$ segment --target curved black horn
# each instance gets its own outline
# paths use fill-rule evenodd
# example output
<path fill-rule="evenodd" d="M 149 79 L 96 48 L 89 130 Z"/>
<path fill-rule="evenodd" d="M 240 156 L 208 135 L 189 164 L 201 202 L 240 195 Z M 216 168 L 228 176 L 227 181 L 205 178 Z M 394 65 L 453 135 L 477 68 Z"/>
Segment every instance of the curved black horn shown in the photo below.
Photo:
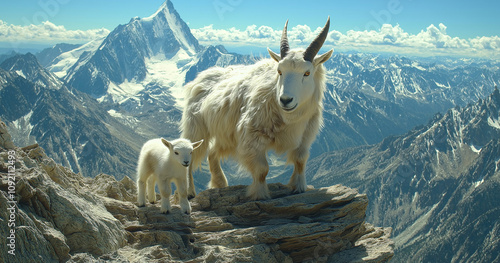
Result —
<path fill-rule="evenodd" d="M 287 35 L 287 30 L 288 20 L 287 20 L 283 30 L 280 45 L 280 51 L 281 59 L 283 59 L 287 54 L 289 50 L 289 47 Z"/>
<path fill-rule="evenodd" d="M 330 17 L 328 17 L 328 19 L 325 25 L 320 33 L 312 42 L 305 51 L 303 56 L 304 60 L 312 62 L 314 58 L 317 54 L 325 41 L 329 31 L 330 21 Z"/>

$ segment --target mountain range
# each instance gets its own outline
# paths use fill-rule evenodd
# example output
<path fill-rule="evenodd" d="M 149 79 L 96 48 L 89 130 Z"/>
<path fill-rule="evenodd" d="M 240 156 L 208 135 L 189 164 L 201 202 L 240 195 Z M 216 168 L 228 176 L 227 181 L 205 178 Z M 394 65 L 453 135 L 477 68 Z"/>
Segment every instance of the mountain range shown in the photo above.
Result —
<path fill-rule="evenodd" d="M 334 182 L 358 189 L 367 194 L 371 202 L 367 215 L 367 220 L 376 224 L 392 227 L 397 250 L 394 258 L 395 262 L 496 262 L 500 260 L 500 201 L 500 91 L 496 89 L 489 97 L 474 104 L 451 109 L 444 115 L 438 114 L 426 125 L 415 128 L 403 135 L 390 137 L 375 145 L 351 148 L 323 154 L 310 161 L 307 173 L 308 182 L 316 186 L 328 185 Z"/>
<path fill-rule="evenodd" d="M 355 146 L 378 143 L 388 136 L 402 134 L 416 126 L 424 124 L 438 112 L 445 112 L 450 108 L 456 106 L 465 106 L 489 95 L 497 84 L 500 77 L 500 63 L 485 61 L 470 61 L 457 59 L 453 60 L 442 59 L 437 62 L 412 59 L 398 56 L 385 57 L 366 54 L 336 54 L 324 64 L 328 71 L 327 76 L 328 89 L 325 98 L 325 127 L 312 149 L 321 149 L 313 152 L 313 156 L 323 152 Z"/>
<path fill-rule="evenodd" d="M 308 183 L 318 187 L 341 183 L 368 195 L 370 202 L 367 212 L 367 221 L 379 226 L 392 227 L 396 245 L 395 262 L 414 262 L 457 261 L 493 262 L 499 259 L 498 192 L 499 182 L 500 94 L 495 88 L 500 78 L 500 62 L 452 58 L 413 58 L 365 54 L 339 54 L 326 61 L 327 83 L 324 105 L 324 126 L 312 147 L 307 170 Z M 106 37 L 81 45 L 60 44 L 36 54 L 0 56 L 0 118 L 5 121 L 17 145 L 22 146 L 38 143 L 58 163 L 91 178 L 103 172 L 120 179 L 127 175 L 133 177 L 139 149 L 144 141 L 156 137 L 174 138 L 179 136 L 178 125 L 182 112 L 183 85 L 196 77 L 198 73 L 210 67 L 254 63 L 258 58 L 228 52 L 223 46 L 201 46 L 174 7 L 171 1 L 167 0 L 152 16 L 144 18 L 132 18 L 129 23 L 117 27 Z M 269 182 L 287 182 L 292 168 L 285 166 L 281 157 L 270 154 Z M 252 179 L 241 173 L 234 162 L 228 161 L 224 166 L 230 185 L 248 184 Z M 199 190 L 206 189 L 209 175 L 205 166 L 194 180 Z"/>
<path fill-rule="evenodd" d="M 141 137 L 130 128 L 122 124 L 110 115 L 97 101 L 86 94 L 70 88 L 66 85 L 53 74 L 41 66 L 35 56 L 29 53 L 25 55 L 18 55 L 5 60 L 0 66 L 0 114 L 7 123 L 10 131 L 16 142 L 22 145 L 30 145 L 36 143 L 44 147 L 55 161 L 87 176 L 95 176 L 97 171 L 113 173 L 118 177 L 129 175 L 131 170 L 135 169 L 136 153 L 141 147 L 137 142 Z"/>

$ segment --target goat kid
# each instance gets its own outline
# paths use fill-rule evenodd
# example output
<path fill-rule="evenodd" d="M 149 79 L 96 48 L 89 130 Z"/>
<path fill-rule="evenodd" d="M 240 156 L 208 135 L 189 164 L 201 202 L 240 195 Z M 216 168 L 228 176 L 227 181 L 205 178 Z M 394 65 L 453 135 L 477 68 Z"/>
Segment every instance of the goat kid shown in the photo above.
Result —
<path fill-rule="evenodd" d="M 203 143 L 203 139 L 194 143 L 187 139 L 178 139 L 170 142 L 162 138 L 151 140 L 145 143 L 141 150 L 138 162 L 137 173 L 137 180 L 138 194 L 137 201 L 139 206 L 144 206 L 146 197 L 146 185 L 147 187 L 147 196 L 150 203 L 156 203 L 155 183 L 158 183 L 158 187 L 161 195 L 161 204 L 160 213 L 168 213 L 171 209 L 170 198 L 171 192 L 171 183 L 174 182 L 180 197 L 180 205 L 182 212 L 188 214 L 192 211 L 188 199 L 188 168 L 191 163 L 191 158 L 193 150 L 199 147 Z"/>

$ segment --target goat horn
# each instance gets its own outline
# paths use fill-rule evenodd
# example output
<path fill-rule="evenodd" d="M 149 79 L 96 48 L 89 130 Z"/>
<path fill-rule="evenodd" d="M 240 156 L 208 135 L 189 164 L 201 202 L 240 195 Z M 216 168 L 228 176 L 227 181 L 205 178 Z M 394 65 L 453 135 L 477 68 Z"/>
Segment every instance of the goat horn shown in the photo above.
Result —
<path fill-rule="evenodd" d="M 287 20 L 283 30 L 280 45 L 280 51 L 281 59 L 282 59 L 288 54 L 289 48 L 288 40 L 287 35 L 287 30 L 288 20 Z"/>
<path fill-rule="evenodd" d="M 311 62 L 312 62 L 314 58 L 317 54 L 321 48 L 325 41 L 329 31 L 330 21 L 330 17 L 328 17 L 328 19 L 325 25 L 320 33 L 312 42 L 305 51 L 303 56 L 304 60 Z"/>

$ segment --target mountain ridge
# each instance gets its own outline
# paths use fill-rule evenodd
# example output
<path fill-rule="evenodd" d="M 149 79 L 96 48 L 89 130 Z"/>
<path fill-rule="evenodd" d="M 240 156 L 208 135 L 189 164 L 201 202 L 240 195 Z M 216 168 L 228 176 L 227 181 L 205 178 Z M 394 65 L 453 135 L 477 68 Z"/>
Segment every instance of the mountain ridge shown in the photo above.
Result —
<path fill-rule="evenodd" d="M 126 81 L 143 81 L 148 73 L 146 59 L 161 55 L 169 58 L 182 51 L 187 53 L 183 56 L 191 56 L 200 51 L 200 46 L 197 40 L 191 33 L 188 27 L 175 10 L 171 2 L 167 0 L 152 16 L 145 18 L 132 18 L 129 23 L 116 27 L 104 40 L 88 59 L 81 61 L 82 65 L 71 68 L 65 78 L 70 86 L 96 97 L 100 97 L 107 94 L 110 85 L 119 85 Z M 82 84 L 82 79 L 90 79 L 91 83 Z"/>
<path fill-rule="evenodd" d="M 470 257 L 481 262 L 490 262 L 500 246 L 499 242 L 489 241 L 497 239 L 500 234 L 495 227 L 498 223 L 489 224 L 497 213 L 498 207 L 495 202 L 500 179 L 500 150 L 498 142 L 500 130 L 497 124 L 500 102 L 500 92 L 496 88 L 489 97 L 474 104 L 451 109 L 445 114 L 437 114 L 427 125 L 418 127 L 403 135 L 388 137 L 378 144 L 353 148 L 326 153 L 309 161 L 306 173 L 309 183 L 318 186 L 335 182 L 356 188 L 368 195 L 371 201 L 367 214 L 368 220 L 376 224 L 392 227 L 396 246 L 395 262 L 415 261 L 420 262 L 427 262 L 432 259 L 437 261 L 466 260 Z M 457 242 L 456 233 L 471 240 L 466 243 Z M 482 256 L 483 252 L 491 253 L 491 256 Z M 486 248 L 476 244 L 488 244 Z"/>
<path fill-rule="evenodd" d="M 16 142 L 22 145 L 30 145 L 37 142 L 48 151 L 57 162 L 85 175 L 92 177 L 101 172 L 114 172 L 120 177 L 130 174 L 135 168 L 135 152 L 139 150 L 142 137 L 110 116 L 104 108 L 94 99 L 76 90 L 71 90 L 61 82 L 57 82 L 62 86 L 56 88 L 44 84 L 50 81 L 40 81 L 40 77 L 50 75 L 50 79 L 56 78 L 39 64 L 35 56 L 31 54 L 12 57 L 0 65 L 0 83 L 5 82 L 0 87 L 0 116 L 7 122 Z M 21 75 L 15 72 L 25 71 L 26 65 L 32 65 L 28 73 Z M 5 72 L 4 67 L 10 70 Z"/>

